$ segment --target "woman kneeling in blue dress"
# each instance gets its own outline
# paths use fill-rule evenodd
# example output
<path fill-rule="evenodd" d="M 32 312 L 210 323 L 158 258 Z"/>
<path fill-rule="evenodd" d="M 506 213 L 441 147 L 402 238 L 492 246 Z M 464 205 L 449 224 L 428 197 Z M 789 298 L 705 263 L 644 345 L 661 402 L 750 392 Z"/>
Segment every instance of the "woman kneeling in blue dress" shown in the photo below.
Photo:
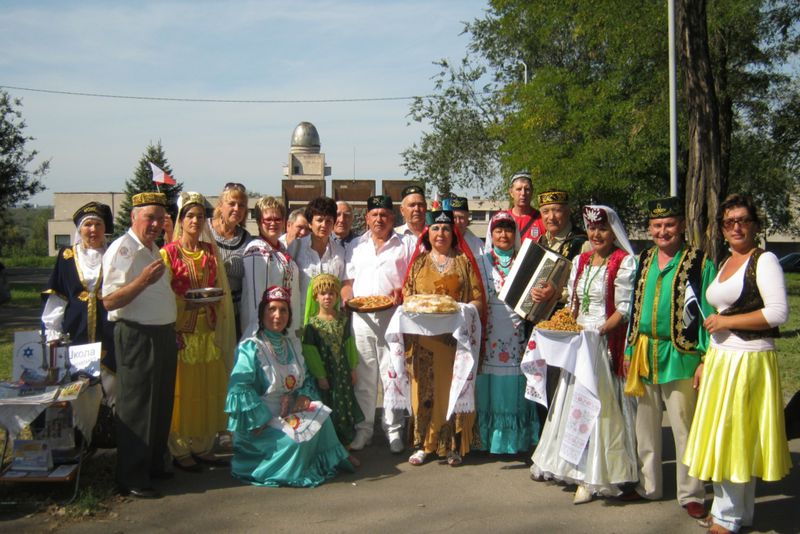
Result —
<path fill-rule="evenodd" d="M 275 486 L 315 487 L 335 476 L 338 470 L 352 471 L 359 463 L 339 442 L 329 415 L 331 410 L 321 403 L 313 379 L 309 379 L 301 349 L 284 334 L 291 320 L 290 295 L 284 287 L 272 286 L 266 290 L 259 306 L 260 327 L 257 333 L 239 344 L 229 384 L 225 410 L 229 415 L 228 430 L 234 433 L 234 454 L 231 466 L 233 476 L 254 485 Z"/>

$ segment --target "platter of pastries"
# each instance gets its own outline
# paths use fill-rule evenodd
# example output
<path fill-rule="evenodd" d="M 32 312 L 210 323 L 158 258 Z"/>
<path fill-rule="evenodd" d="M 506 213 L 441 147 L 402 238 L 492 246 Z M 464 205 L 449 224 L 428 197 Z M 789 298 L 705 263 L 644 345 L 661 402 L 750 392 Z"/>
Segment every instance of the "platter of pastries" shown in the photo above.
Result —
<path fill-rule="evenodd" d="M 450 314 L 458 312 L 458 304 L 453 298 L 447 295 L 438 295 L 416 294 L 408 297 L 404 299 L 403 308 L 406 313 L 431 314 Z"/>
<path fill-rule="evenodd" d="M 390 308 L 393 306 L 394 302 L 391 297 L 382 295 L 376 296 L 364 296 L 352 298 L 345 303 L 351 309 L 357 312 L 362 313 L 375 312 L 385 310 Z"/>
<path fill-rule="evenodd" d="M 548 320 L 541 321 L 536 324 L 536 328 L 540 330 L 562 332 L 578 333 L 583 330 L 583 327 L 576 322 L 572 315 L 571 311 L 567 308 L 563 308 L 558 311 Z"/>
<path fill-rule="evenodd" d="M 212 303 L 217 302 L 222 299 L 224 292 L 221 288 L 211 287 L 207 287 L 205 288 L 200 288 L 190 289 L 185 292 L 184 297 L 186 300 L 195 303 Z"/>

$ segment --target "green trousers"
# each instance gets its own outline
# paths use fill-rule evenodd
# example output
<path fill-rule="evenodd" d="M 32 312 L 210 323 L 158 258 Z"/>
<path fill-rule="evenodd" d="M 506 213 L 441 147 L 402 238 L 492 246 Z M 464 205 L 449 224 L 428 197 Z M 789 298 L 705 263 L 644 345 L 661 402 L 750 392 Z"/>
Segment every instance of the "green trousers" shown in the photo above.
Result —
<path fill-rule="evenodd" d="M 151 476 L 163 472 L 173 407 L 177 362 L 177 348 L 174 324 L 160 325 L 144 325 L 119 319 L 115 326 L 114 337 L 117 360 L 117 392 L 116 415 L 117 450 L 117 483 L 124 488 L 143 488 L 152 487 Z"/>

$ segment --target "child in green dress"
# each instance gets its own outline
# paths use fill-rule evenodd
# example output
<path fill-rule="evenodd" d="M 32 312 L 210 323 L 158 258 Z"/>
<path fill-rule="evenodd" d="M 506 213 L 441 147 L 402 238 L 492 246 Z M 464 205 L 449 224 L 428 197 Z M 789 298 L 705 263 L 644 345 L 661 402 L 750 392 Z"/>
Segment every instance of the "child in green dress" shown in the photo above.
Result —
<path fill-rule="evenodd" d="M 356 381 L 356 367 L 358 363 L 358 356 L 352 334 L 350 322 L 346 313 L 338 309 L 338 305 L 341 283 L 334 275 L 324 273 L 314 277 L 309 285 L 306 302 L 303 339 L 303 353 L 309 372 L 316 379 L 323 403 L 332 409 L 331 418 L 338 437 L 343 444 L 351 443 L 355 435 L 355 424 L 362 421 L 364 417 L 355 398 L 353 385 Z"/>

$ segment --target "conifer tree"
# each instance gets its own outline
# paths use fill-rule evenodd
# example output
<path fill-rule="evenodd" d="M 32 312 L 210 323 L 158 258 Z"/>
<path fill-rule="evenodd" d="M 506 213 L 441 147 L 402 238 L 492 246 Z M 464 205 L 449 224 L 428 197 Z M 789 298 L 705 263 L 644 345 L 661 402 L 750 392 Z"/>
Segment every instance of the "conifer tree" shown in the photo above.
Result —
<path fill-rule="evenodd" d="M 152 179 L 152 172 L 148 162 L 151 162 L 170 175 L 175 177 L 166 157 L 160 140 L 155 144 L 149 144 L 135 168 L 133 177 L 126 181 L 125 198 L 121 205 L 115 221 L 115 237 L 124 233 L 130 226 L 131 203 L 133 195 L 143 192 L 152 191 L 159 191 L 167 195 L 168 206 L 176 206 L 178 198 L 183 186 L 181 182 L 177 181 L 176 185 L 155 184 Z"/>

